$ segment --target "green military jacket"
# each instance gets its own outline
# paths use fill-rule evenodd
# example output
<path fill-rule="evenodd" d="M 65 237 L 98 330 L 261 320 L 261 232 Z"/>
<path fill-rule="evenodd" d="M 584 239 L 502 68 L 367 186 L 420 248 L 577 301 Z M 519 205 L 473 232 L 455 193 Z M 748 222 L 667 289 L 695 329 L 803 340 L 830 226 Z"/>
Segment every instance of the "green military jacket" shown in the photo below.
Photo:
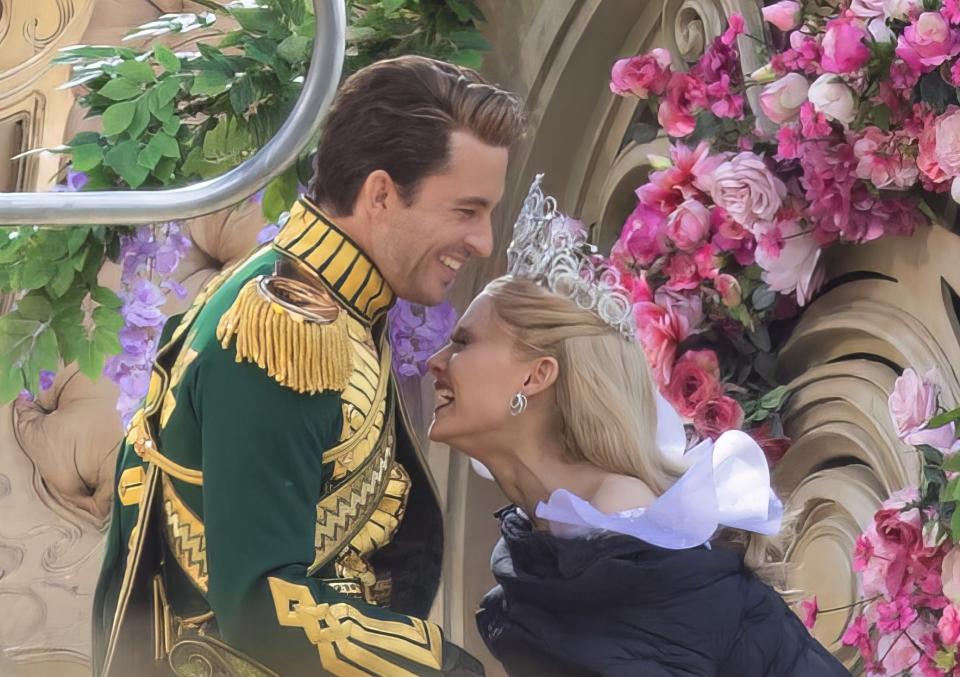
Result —
<path fill-rule="evenodd" d="M 371 261 L 315 207 L 301 200 L 275 241 L 210 282 L 186 314 L 169 322 L 143 407 L 133 418 L 117 462 L 116 489 L 106 555 L 94 603 L 94 674 L 144 677 L 155 674 L 212 675 L 444 675 L 444 644 L 439 627 L 424 620 L 436 591 L 442 547 L 440 512 L 429 474 L 396 418 L 398 409 L 391 379 L 391 357 L 383 326 L 394 295 Z"/>

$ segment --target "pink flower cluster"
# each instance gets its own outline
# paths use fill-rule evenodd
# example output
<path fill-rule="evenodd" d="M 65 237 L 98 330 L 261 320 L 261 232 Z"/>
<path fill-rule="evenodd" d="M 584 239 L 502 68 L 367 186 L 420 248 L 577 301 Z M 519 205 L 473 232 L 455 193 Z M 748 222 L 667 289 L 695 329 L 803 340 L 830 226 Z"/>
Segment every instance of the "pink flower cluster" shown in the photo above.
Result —
<path fill-rule="evenodd" d="M 737 37 L 744 32 L 743 18 L 732 14 L 727 31 L 715 40 L 698 62 L 689 72 L 672 71 L 670 53 L 661 47 L 639 56 L 619 60 L 613 65 L 610 88 L 613 92 L 622 95 L 629 94 L 645 99 L 651 96 L 660 97 L 658 120 L 667 133 L 675 137 L 683 137 L 692 133 L 696 126 L 696 114 L 708 110 L 720 118 L 742 118 L 744 114 L 743 76 L 740 67 L 738 50 L 735 45 Z"/>
<path fill-rule="evenodd" d="M 859 576 L 863 600 L 861 611 L 849 624 L 842 638 L 843 643 L 857 648 L 870 674 L 903 674 L 937 676 L 960 674 L 958 650 L 960 635 L 960 552 L 941 520 L 947 506 L 939 501 L 947 492 L 938 488 L 923 498 L 916 487 L 909 487 L 895 493 L 883 504 L 866 530 L 856 541 L 853 566 Z M 901 439 L 911 444 L 929 444 L 949 453 L 955 446 L 955 431 L 952 423 L 933 430 L 925 430 L 937 407 L 937 392 L 932 371 L 923 380 L 910 368 L 897 380 L 889 401 L 890 415 Z M 924 456 L 925 474 L 940 466 Z"/>

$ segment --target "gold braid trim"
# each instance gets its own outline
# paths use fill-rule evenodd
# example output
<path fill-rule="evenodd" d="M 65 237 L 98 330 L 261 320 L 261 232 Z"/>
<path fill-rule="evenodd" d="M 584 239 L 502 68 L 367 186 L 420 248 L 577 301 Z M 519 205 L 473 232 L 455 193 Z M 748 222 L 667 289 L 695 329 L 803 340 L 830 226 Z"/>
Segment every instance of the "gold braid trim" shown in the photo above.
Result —
<path fill-rule="evenodd" d="M 326 390 L 342 391 L 346 387 L 353 370 L 353 351 L 348 329 L 349 318 L 325 292 L 287 278 L 262 277 L 251 280 L 244 285 L 230 309 L 220 318 L 216 336 L 225 350 L 236 336 L 236 362 L 250 361 L 267 371 L 268 375 L 279 383 L 300 393 L 314 394 Z"/>

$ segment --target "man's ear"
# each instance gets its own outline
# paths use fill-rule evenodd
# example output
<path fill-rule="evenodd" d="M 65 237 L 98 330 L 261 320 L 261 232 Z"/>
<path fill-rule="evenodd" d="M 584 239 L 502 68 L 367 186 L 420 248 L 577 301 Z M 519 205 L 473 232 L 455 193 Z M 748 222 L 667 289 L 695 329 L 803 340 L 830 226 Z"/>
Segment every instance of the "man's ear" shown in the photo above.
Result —
<path fill-rule="evenodd" d="M 534 362 L 525 381 L 523 390 L 528 396 L 537 394 L 551 387 L 557 380 L 559 373 L 559 366 L 557 360 L 552 357 L 541 357 Z"/>
<path fill-rule="evenodd" d="M 357 196 L 354 213 L 359 212 L 369 217 L 376 217 L 385 212 L 392 200 L 396 200 L 398 196 L 396 185 L 388 173 L 381 168 L 370 173 L 362 184 Z"/>

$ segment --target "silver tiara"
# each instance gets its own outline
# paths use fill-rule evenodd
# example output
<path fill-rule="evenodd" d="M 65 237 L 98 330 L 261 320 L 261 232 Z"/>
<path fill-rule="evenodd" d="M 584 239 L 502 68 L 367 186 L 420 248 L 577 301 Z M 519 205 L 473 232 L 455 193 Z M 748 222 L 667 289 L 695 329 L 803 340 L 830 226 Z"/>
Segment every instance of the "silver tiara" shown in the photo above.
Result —
<path fill-rule="evenodd" d="M 586 229 L 570 227 L 570 220 L 557 210 L 556 199 L 544 195 L 541 188 L 543 174 L 538 174 L 533 182 L 514 226 L 513 240 L 507 250 L 508 274 L 518 278 L 528 279 L 558 295 L 571 300 L 580 308 L 594 313 L 628 340 L 634 340 L 635 330 L 630 293 L 622 285 L 619 271 L 607 263 L 594 246 L 588 242 Z"/>

